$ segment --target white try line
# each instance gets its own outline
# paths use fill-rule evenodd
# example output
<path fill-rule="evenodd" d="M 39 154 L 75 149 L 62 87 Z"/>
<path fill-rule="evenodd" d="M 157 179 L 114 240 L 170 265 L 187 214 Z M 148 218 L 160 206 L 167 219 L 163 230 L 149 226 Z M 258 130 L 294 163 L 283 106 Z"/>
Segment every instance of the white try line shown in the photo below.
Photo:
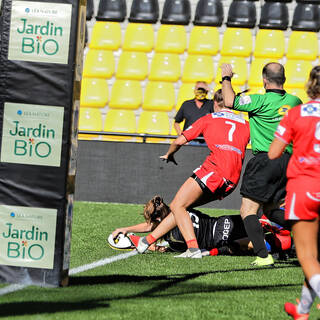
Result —
<path fill-rule="evenodd" d="M 99 260 L 92 263 L 77 267 L 69 270 L 69 275 L 73 275 L 86 271 L 115 262 L 124 259 L 126 259 L 139 253 L 138 252 L 137 250 L 134 250 L 129 252 L 122 254 Z M 10 285 L 0 289 L 0 296 L 1 296 L 14 292 L 21 290 L 29 286 L 29 284 L 13 284 L 11 285 Z"/>

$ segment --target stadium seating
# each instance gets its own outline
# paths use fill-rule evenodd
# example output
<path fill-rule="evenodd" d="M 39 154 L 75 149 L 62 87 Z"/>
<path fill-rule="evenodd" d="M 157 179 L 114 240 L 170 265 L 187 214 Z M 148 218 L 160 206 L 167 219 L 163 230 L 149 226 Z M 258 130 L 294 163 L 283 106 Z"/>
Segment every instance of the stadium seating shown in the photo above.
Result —
<path fill-rule="evenodd" d="M 107 82 L 105 79 L 97 78 L 83 78 L 81 83 L 81 87 L 80 106 L 83 107 L 97 108 L 101 108 L 105 107 L 108 101 L 109 97 L 109 91 Z"/>
<path fill-rule="evenodd" d="M 166 53 L 155 53 L 151 63 L 150 71 L 149 80 L 160 81 L 165 81 L 174 82 L 178 81 L 181 75 L 181 65 L 180 58 L 178 54 Z"/>
<path fill-rule="evenodd" d="M 129 19 L 128 17 L 129 22 L 144 23 L 151 23 L 153 24 L 157 22 L 159 18 L 159 5 L 158 0 L 133 0 L 132 2 Z"/>
<path fill-rule="evenodd" d="M 316 60 L 319 52 L 318 39 L 318 35 L 314 32 L 292 31 L 290 36 L 288 45 L 287 58 L 290 59 Z"/>
<path fill-rule="evenodd" d="M 95 49 L 114 50 L 118 50 L 120 47 L 122 39 L 121 28 L 120 24 L 117 22 L 107 22 L 97 21 L 94 25 L 91 36 L 91 41 L 88 47 Z"/>
<path fill-rule="evenodd" d="M 184 64 L 182 78 L 182 82 L 190 82 L 194 83 L 197 81 L 204 81 L 208 83 L 211 83 L 214 77 L 214 70 L 213 57 L 206 55 L 190 55 L 186 59 Z"/>
<path fill-rule="evenodd" d="M 179 89 L 176 106 L 176 110 L 178 111 L 184 101 L 192 99 L 195 97 L 194 91 L 195 83 L 182 83 L 182 84 Z"/>
<path fill-rule="evenodd" d="M 152 111 L 143 111 L 140 115 L 137 132 L 140 133 L 155 134 L 159 134 L 166 135 L 170 134 L 170 127 L 168 114 L 166 112 Z M 157 138 L 149 138 L 145 141 L 148 142 L 155 142 L 153 143 L 161 142 L 165 142 L 166 140 L 165 139 Z"/>
<path fill-rule="evenodd" d="M 288 28 L 289 20 L 289 11 L 287 6 L 285 2 L 279 2 L 281 1 L 277 2 L 265 2 L 261 9 L 261 13 L 259 25 L 259 28 L 268 29 L 274 29 L 285 30 Z"/>
<path fill-rule="evenodd" d="M 219 32 L 217 28 L 213 27 L 201 26 L 194 26 L 191 31 L 190 36 L 188 50 L 188 54 L 200 54 L 215 55 L 219 52 L 220 44 Z"/>
<path fill-rule="evenodd" d="M 161 52 L 176 53 L 181 54 L 186 50 L 187 42 L 187 37 L 185 27 L 181 25 L 166 25 L 162 24 L 159 28 L 157 35 L 155 50 L 157 52 Z"/>
<path fill-rule="evenodd" d="M 286 65 L 285 63 L 286 77 L 286 87 L 289 88 L 304 88 L 310 72 L 312 68 L 312 65 L 310 61 L 298 60 L 287 60 Z"/>
<path fill-rule="evenodd" d="M 151 24 L 141 23 L 129 23 L 126 28 L 124 39 L 122 47 L 123 50 L 132 51 L 138 51 L 149 52 L 153 50 L 154 44 L 154 32 L 153 28 Z"/>
<path fill-rule="evenodd" d="M 284 31 L 280 30 L 259 29 L 256 36 L 255 43 L 255 48 L 253 53 L 254 57 L 259 58 L 264 58 L 279 59 L 283 57 L 285 53 L 285 40 Z"/>
<path fill-rule="evenodd" d="M 287 88 L 285 85 L 285 89 L 287 92 L 292 94 L 295 95 L 301 99 L 303 103 L 306 103 L 311 100 L 310 99 L 307 94 L 304 88 Z"/>
<path fill-rule="evenodd" d="M 224 18 L 224 12 L 222 2 L 219 0 L 199 0 L 197 3 L 196 7 L 195 16 L 193 23 L 194 25 L 203 26 L 215 26 L 217 27 L 222 25 Z"/>
<path fill-rule="evenodd" d="M 235 0 L 230 4 L 229 8 L 227 20 L 227 27 L 246 28 L 254 28 L 256 23 L 256 7 L 254 2 L 248 1 L 243 1 Z"/>
<path fill-rule="evenodd" d="M 115 69 L 115 64 L 114 60 L 113 51 L 102 50 L 90 49 L 87 54 L 85 60 L 83 71 L 83 77 L 106 78 L 110 78 L 113 76 Z"/>
<path fill-rule="evenodd" d="M 169 0 L 165 0 L 163 7 L 162 15 L 161 20 L 160 20 L 162 24 L 169 24 L 188 25 L 190 21 L 191 17 L 191 8 L 190 1 L 188 0 L 174 0 L 176 1 Z"/>
<path fill-rule="evenodd" d="M 222 44 L 221 55 L 236 56 L 249 57 L 252 51 L 252 33 L 250 29 L 244 28 L 227 28 L 223 36 L 223 40 Z"/>
<path fill-rule="evenodd" d="M 116 79 L 112 87 L 110 101 L 109 106 L 110 108 L 125 109 L 138 109 L 142 103 L 142 90 L 140 82 L 136 80 L 130 80 Z"/>
<path fill-rule="evenodd" d="M 107 132 L 130 133 L 136 133 L 137 128 L 136 121 L 135 113 L 131 110 L 122 110 L 110 109 L 107 114 L 106 117 L 103 131 Z M 118 136 L 102 135 L 102 139 L 106 141 L 134 141 L 137 139 L 130 137 L 122 136 Z"/>
<path fill-rule="evenodd" d="M 126 1 L 127 0 L 100 0 L 99 4 L 98 11 L 96 18 L 97 21 L 113 21 L 122 22 L 125 20 L 127 12 Z"/>
<path fill-rule="evenodd" d="M 149 70 L 148 61 L 147 56 L 145 52 L 139 52 L 123 51 L 119 59 L 116 75 L 116 78 L 122 79 L 143 80 L 147 77 Z"/>
<path fill-rule="evenodd" d="M 248 82 L 248 86 L 251 90 L 253 86 L 254 87 L 259 87 L 263 86 L 262 75 L 262 70 L 265 65 L 269 62 L 274 61 L 273 59 L 267 58 L 254 58 L 250 66 L 250 72 Z"/>
<path fill-rule="evenodd" d="M 99 109 L 91 108 L 80 108 L 79 121 L 79 130 L 84 131 L 102 131 L 102 120 L 101 113 Z M 99 136 L 97 135 L 85 134 L 80 134 L 79 133 L 78 138 L 82 140 L 90 140 L 99 138 Z"/>
<path fill-rule="evenodd" d="M 144 97 L 142 108 L 143 110 L 164 111 L 171 111 L 175 105 L 175 93 L 173 84 L 168 82 L 149 81 L 146 87 Z"/>
<path fill-rule="evenodd" d="M 294 13 L 292 21 L 292 27 L 291 25 L 292 30 L 299 31 L 307 31 L 318 32 L 320 29 L 320 24 L 319 9 L 317 4 L 309 3 L 297 3 L 297 4 L 294 10 Z"/>

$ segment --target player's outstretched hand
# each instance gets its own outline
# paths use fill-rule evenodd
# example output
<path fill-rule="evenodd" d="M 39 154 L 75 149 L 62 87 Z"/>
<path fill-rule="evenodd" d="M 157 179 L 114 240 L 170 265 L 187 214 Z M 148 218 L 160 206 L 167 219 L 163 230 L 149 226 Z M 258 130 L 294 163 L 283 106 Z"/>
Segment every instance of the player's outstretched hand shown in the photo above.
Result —
<path fill-rule="evenodd" d="M 160 159 L 164 161 L 166 161 L 166 163 L 171 162 L 172 162 L 176 165 L 178 165 L 172 154 L 168 156 L 167 153 L 166 155 L 160 156 Z"/>

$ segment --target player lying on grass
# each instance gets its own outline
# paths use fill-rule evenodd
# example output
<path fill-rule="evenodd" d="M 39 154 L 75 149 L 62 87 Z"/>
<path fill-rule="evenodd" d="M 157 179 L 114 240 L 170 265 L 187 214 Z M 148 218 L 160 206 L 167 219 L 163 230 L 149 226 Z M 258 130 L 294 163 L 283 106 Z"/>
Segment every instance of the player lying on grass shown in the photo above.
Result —
<path fill-rule="evenodd" d="M 204 255 L 231 254 L 239 254 L 250 253 L 252 246 L 247 237 L 245 229 L 240 215 L 225 215 L 218 217 L 212 217 L 194 209 L 187 209 L 193 225 L 194 231 L 200 248 Z M 150 232 L 157 228 L 160 222 L 168 216 L 174 217 L 169 207 L 160 196 L 155 196 L 145 204 L 143 214 L 146 222 L 135 225 L 114 230 L 108 239 L 109 245 L 114 248 L 121 248 L 121 243 L 119 247 L 115 241 L 121 233 L 124 235 L 131 232 L 142 233 Z M 290 249 L 291 245 L 291 239 L 289 231 L 277 227 L 266 218 L 260 220 L 263 227 L 266 233 L 266 240 L 270 245 L 271 252 L 276 252 Z M 148 248 L 152 251 L 169 251 L 184 252 L 187 246 L 178 228 L 179 227 L 175 227 L 162 237 L 168 244 L 167 248 L 159 245 L 153 244 Z M 127 238 L 125 248 L 131 247 Z M 132 235 L 129 237 L 136 237 Z"/>

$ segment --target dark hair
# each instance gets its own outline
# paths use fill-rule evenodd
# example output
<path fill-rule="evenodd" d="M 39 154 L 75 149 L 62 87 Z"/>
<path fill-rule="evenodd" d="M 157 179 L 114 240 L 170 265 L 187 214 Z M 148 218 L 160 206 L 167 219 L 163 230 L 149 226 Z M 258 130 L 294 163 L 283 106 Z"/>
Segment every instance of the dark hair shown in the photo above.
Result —
<path fill-rule="evenodd" d="M 168 205 L 164 203 L 163 198 L 157 195 L 158 196 L 155 196 L 145 204 L 143 214 L 145 219 L 147 223 L 152 224 L 152 231 L 156 228 L 165 217 L 170 213 L 170 209 Z"/>
<path fill-rule="evenodd" d="M 310 73 L 308 81 L 306 85 L 306 91 L 308 95 L 311 99 L 314 99 L 320 96 L 320 66 L 314 66 Z"/>
<path fill-rule="evenodd" d="M 277 85 L 278 86 L 282 86 L 285 82 L 286 78 L 285 77 L 285 70 L 282 64 L 275 62 L 270 62 L 265 65 L 262 71 L 262 76 L 271 83 L 273 83 Z"/>
<path fill-rule="evenodd" d="M 218 89 L 214 94 L 213 100 L 216 101 L 219 107 L 224 107 L 224 102 L 223 98 L 222 91 L 221 89 Z"/>

